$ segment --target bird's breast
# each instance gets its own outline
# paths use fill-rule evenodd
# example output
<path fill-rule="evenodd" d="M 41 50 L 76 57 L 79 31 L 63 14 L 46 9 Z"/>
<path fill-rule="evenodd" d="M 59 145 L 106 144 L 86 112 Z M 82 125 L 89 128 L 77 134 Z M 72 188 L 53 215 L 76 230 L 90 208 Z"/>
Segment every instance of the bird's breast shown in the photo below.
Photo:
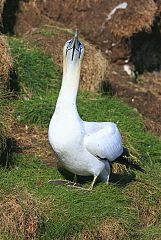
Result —
<path fill-rule="evenodd" d="M 50 123 L 49 127 L 48 138 L 49 136 L 49 141 L 51 145 L 55 152 L 60 153 L 66 153 L 72 151 L 72 149 L 77 148 L 82 144 L 84 136 L 84 129 L 82 124 L 80 120 L 79 119 L 69 118 L 64 116 L 63 118 L 60 116 L 53 116 Z"/>

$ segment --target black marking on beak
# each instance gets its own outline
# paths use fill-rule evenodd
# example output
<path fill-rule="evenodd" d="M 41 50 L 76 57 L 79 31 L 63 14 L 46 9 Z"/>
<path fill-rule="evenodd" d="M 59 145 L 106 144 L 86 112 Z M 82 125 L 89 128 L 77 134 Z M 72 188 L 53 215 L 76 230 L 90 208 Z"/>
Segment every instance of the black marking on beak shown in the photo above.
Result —
<path fill-rule="evenodd" d="M 69 41 L 69 46 L 66 51 L 66 55 L 69 49 L 70 51 L 72 48 L 72 62 L 74 58 L 74 56 L 75 51 L 77 51 L 79 52 L 79 57 L 80 59 L 81 51 L 79 48 L 80 43 L 78 39 L 78 32 L 76 29 L 74 37 L 71 41 L 70 43 Z"/>
<path fill-rule="evenodd" d="M 78 34 L 77 30 L 76 29 L 75 34 L 73 41 L 73 47 L 72 56 L 72 60 L 73 62 L 74 54 L 75 50 L 78 50 L 79 52 L 79 47 Z"/>

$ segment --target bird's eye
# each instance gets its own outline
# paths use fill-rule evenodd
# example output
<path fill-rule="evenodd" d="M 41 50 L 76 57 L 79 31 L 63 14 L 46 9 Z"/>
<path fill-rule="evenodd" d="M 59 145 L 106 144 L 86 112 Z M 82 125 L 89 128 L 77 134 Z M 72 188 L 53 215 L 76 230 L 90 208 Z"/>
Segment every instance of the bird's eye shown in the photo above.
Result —
<path fill-rule="evenodd" d="M 83 46 L 80 42 L 79 45 L 79 49 L 81 49 L 82 51 L 83 47 Z"/>
<path fill-rule="evenodd" d="M 66 43 L 67 48 L 70 47 L 70 46 L 72 42 L 72 40 L 68 40 Z"/>

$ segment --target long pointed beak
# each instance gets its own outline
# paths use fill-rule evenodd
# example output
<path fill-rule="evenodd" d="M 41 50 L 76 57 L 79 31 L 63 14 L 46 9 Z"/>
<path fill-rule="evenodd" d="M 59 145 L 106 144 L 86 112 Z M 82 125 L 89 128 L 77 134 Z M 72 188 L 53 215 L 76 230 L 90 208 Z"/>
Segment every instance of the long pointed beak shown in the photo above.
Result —
<path fill-rule="evenodd" d="M 79 51 L 79 43 L 78 36 L 78 32 L 76 29 L 75 33 L 72 44 L 71 48 L 73 49 L 72 54 L 72 61 L 74 57 L 74 54 L 75 50 Z"/>
<path fill-rule="evenodd" d="M 75 55 L 76 55 L 75 51 L 76 52 L 77 51 L 77 56 L 79 56 L 79 59 L 82 51 L 83 46 L 81 42 L 79 41 L 78 36 L 78 32 L 76 29 L 75 33 L 74 38 L 70 40 L 66 43 L 68 43 L 68 45 L 66 49 L 66 55 L 69 50 L 71 53 L 71 59 L 73 62 L 74 56 Z"/>
<path fill-rule="evenodd" d="M 74 37 L 71 41 L 71 43 L 69 47 L 68 47 L 66 51 L 71 50 L 72 50 L 72 61 L 74 57 L 75 50 L 79 51 L 79 43 L 78 36 L 78 32 L 76 29 Z"/>

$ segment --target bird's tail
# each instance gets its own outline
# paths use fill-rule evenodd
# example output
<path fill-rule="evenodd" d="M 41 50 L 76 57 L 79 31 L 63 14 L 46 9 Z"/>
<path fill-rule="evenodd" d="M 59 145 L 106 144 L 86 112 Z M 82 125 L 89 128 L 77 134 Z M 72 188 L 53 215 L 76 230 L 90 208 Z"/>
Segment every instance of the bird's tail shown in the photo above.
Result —
<path fill-rule="evenodd" d="M 127 149 L 125 148 L 124 147 L 123 154 L 112 162 L 113 163 L 117 163 L 125 165 L 127 168 L 132 168 L 140 171 L 144 173 L 145 173 L 145 170 L 138 164 L 133 162 L 129 159 L 130 155 Z"/>

